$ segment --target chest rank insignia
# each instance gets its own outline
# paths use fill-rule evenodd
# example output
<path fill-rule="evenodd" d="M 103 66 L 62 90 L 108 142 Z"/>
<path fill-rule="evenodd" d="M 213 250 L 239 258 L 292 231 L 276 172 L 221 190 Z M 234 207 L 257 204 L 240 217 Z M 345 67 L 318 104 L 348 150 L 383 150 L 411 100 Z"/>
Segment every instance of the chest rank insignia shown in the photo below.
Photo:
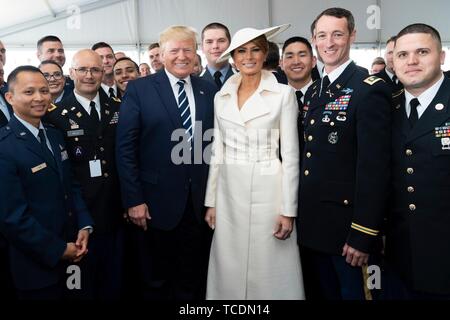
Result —
<path fill-rule="evenodd" d="M 325 106 L 325 110 L 340 111 L 344 111 L 347 109 L 351 96 L 352 95 L 343 95 L 336 99 L 336 100 L 329 103 Z"/>
<path fill-rule="evenodd" d="M 116 102 L 121 103 L 121 99 L 120 99 L 116 97 L 114 97 L 110 98 Z"/>
<path fill-rule="evenodd" d="M 378 82 L 379 81 L 383 81 L 384 83 L 384 80 L 376 76 L 371 76 L 367 78 L 364 81 L 364 83 L 366 83 L 370 85 L 372 85 Z"/>

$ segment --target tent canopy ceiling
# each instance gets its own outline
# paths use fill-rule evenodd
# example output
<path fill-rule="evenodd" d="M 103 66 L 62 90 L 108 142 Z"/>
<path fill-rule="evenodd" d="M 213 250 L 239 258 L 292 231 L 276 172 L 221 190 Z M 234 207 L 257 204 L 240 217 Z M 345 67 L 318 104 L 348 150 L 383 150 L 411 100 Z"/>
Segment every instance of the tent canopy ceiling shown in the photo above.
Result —
<path fill-rule="evenodd" d="M 321 11 L 332 6 L 339 6 L 351 10 L 355 16 L 357 32 L 356 43 L 373 43 L 384 42 L 403 27 L 413 22 L 423 22 L 432 25 L 440 31 L 443 42 L 450 42 L 450 29 L 447 22 L 447 14 L 450 10 L 450 3 L 446 0 L 431 0 L 424 2 L 412 2 L 408 0 L 340 0 L 336 1 L 324 0 L 140 0 L 20 0 L 13 2 L 6 0 L 0 0 L 2 15 L 0 22 L 0 38 L 7 46 L 34 47 L 38 39 L 45 35 L 52 34 L 59 36 L 67 47 L 76 47 L 85 46 L 100 41 L 106 41 L 113 45 L 145 45 L 158 40 L 159 33 L 170 25 L 190 25 L 200 32 L 206 24 L 216 21 L 227 24 L 232 34 L 241 28 L 249 26 L 261 28 L 290 22 L 291 28 L 274 40 L 281 43 L 288 37 L 296 35 L 310 37 L 310 24 Z M 409 13 L 404 15 L 406 7 Z M 380 9 L 378 16 L 376 7 Z M 379 28 L 375 27 L 378 21 Z"/>

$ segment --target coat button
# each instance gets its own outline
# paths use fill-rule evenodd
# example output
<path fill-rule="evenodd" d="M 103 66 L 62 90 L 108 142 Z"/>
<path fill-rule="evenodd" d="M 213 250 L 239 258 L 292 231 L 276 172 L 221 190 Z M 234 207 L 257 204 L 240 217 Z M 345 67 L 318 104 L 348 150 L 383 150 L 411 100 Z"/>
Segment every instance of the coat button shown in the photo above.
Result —
<path fill-rule="evenodd" d="M 334 126 L 336 124 L 334 122 L 330 122 L 330 126 Z"/>
<path fill-rule="evenodd" d="M 308 136 L 308 141 L 312 141 L 313 140 L 313 136 L 309 135 L 311 136 Z"/>
<path fill-rule="evenodd" d="M 344 205 L 348 205 L 349 203 L 349 201 L 348 200 L 344 200 Z"/>
<path fill-rule="evenodd" d="M 407 149 L 405 153 L 406 153 L 407 156 L 411 156 L 413 153 L 411 149 Z"/>
<path fill-rule="evenodd" d="M 106 164 L 106 160 L 102 160 L 102 164 L 105 165 Z"/>
<path fill-rule="evenodd" d="M 101 147 L 99 148 L 102 153 L 104 150 L 104 149 L 105 148 Z"/>
<path fill-rule="evenodd" d="M 305 176 L 308 176 L 309 175 L 309 171 L 307 170 L 305 170 L 304 173 Z"/>
<path fill-rule="evenodd" d="M 410 186 L 407 188 L 407 190 L 409 193 L 413 193 L 415 191 L 414 187 Z"/>
<path fill-rule="evenodd" d="M 312 126 L 315 122 L 315 120 L 313 119 L 311 119 L 310 123 Z"/>
<path fill-rule="evenodd" d="M 110 175 L 108 173 L 104 173 L 103 177 L 104 176 L 106 178 Z"/>
<path fill-rule="evenodd" d="M 416 210 L 416 205 L 414 204 L 410 204 L 409 206 L 409 210 L 412 211 Z"/>
<path fill-rule="evenodd" d="M 307 152 L 306 155 L 307 158 L 309 158 L 313 155 L 309 152 Z"/>
<path fill-rule="evenodd" d="M 407 168 L 407 173 L 409 174 L 413 174 L 414 173 L 414 169 L 412 168 Z"/>

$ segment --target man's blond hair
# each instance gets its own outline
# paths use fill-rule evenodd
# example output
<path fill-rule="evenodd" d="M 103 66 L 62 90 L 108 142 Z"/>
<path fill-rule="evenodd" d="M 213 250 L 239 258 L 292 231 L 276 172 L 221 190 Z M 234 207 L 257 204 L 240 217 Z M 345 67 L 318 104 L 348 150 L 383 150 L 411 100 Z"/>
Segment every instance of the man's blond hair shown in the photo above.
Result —
<path fill-rule="evenodd" d="M 192 40 L 194 44 L 195 50 L 197 50 L 197 43 L 196 39 L 197 35 L 196 31 L 192 28 L 187 26 L 171 26 L 164 30 L 160 35 L 159 44 L 162 52 L 165 46 L 168 41 L 174 41 L 172 40 L 179 41 Z"/>

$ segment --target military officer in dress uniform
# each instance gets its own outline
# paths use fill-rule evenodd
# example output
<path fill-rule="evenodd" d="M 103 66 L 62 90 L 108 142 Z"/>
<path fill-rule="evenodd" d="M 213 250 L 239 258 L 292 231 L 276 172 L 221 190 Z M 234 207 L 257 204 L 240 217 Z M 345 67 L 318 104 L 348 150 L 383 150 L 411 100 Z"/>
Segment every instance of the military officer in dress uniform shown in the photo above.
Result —
<path fill-rule="evenodd" d="M 64 132 L 69 156 L 75 170 L 75 176 L 82 185 L 83 196 L 92 215 L 96 226 L 96 232 L 91 239 L 89 259 L 85 260 L 82 268 L 87 282 L 84 287 L 83 297 L 94 298 L 118 298 L 121 284 L 123 240 L 121 231 L 122 209 L 119 184 L 115 161 L 115 134 L 119 113 L 119 103 L 113 99 L 109 99 L 100 87 L 103 75 L 102 61 L 99 55 L 91 50 L 81 50 L 75 54 L 70 72 L 75 84 L 74 92 L 61 102 L 51 107 L 48 112 L 47 120 Z"/>
<path fill-rule="evenodd" d="M 375 75 L 378 77 L 383 79 L 388 85 L 391 89 L 392 93 L 392 104 L 394 108 L 400 104 L 401 99 L 403 92 L 403 86 L 397 77 L 394 69 L 393 62 L 393 57 L 394 45 L 396 37 L 392 36 L 387 40 L 384 58 L 385 56 L 386 67 L 381 71 Z"/>
<path fill-rule="evenodd" d="M 50 103 L 51 99 L 47 81 L 39 69 L 32 66 L 21 66 L 12 71 L 8 79 L 10 87 L 5 97 L 15 110 L 8 124 L 0 130 L 0 193 L 2 197 L 0 204 L 0 233 L 5 236 L 8 244 L 11 271 L 19 298 L 24 299 L 62 299 L 66 280 L 66 265 L 64 261 L 77 262 L 86 255 L 90 231 L 93 224 L 81 195 L 80 187 L 71 180 L 72 174 L 62 134 L 55 129 L 43 125 L 41 119 Z"/>
<path fill-rule="evenodd" d="M 323 78 L 315 82 L 308 90 L 305 97 L 306 112 L 304 134 L 305 139 L 301 175 L 298 224 L 300 244 L 310 249 L 312 261 L 315 265 L 314 277 L 324 299 L 365 299 L 362 267 L 367 263 L 369 254 L 379 232 L 379 225 L 383 218 L 389 181 L 390 139 L 390 92 L 383 80 L 373 76 L 369 76 L 358 68 L 349 58 L 350 47 L 355 38 L 354 19 L 352 13 L 342 8 L 330 8 L 321 13 L 313 23 L 313 42 L 324 64 Z"/>
<path fill-rule="evenodd" d="M 418 23 L 407 26 L 397 35 L 394 52 L 394 64 L 396 72 L 405 89 L 400 105 L 393 111 L 392 142 L 393 163 L 392 168 L 392 200 L 386 239 L 386 253 L 388 272 L 387 297 L 395 299 L 450 299 L 450 205 L 448 201 L 450 194 L 450 80 L 444 76 L 441 70 L 445 57 L 438 31 L 430 26 Z"/>

